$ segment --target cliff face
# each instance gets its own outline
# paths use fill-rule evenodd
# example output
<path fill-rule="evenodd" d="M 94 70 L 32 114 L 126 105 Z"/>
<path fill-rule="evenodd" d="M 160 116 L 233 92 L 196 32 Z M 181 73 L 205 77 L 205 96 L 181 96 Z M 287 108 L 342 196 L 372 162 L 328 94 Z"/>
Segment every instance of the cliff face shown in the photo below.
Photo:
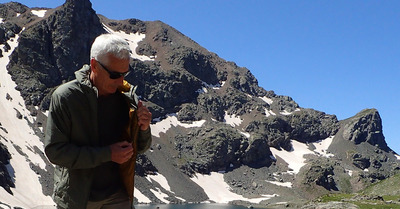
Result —
<path fill-rule="evenodd" d="M 139 156 L 136 182 L 138 190 L 152 202 L 199 202 L 213 199 L 190 177 L 218 172 L 225 172 L 223 180 L 230 186 L 232 191 L 246 198 L 277 194 L 274 198 L 266 199 L 260 204 L 268 204 L 285 201 L 304 200 L 329 192 L 352 192 L 357 191 L 372 183 L 390 176 L 399 170 L 398 160 L 386 143 L 382 131 L 382 122 L 377 109 L 364 110 L 351 118 L 339 122 L 336 117 L 317 110 L 301 108 L 290 96 L 277 95 L 258 86 L 257 80 L 248 69 L 226 61 L 205 49 L 173 28 L 159 21 L 147 22 L 135 19 L 111 20 L 94 12 L 89 1 L 67 0 L 61 7 L 47 10 L 43 17 L 33 15 L 32 9 L 17 3 L 0 4 L 0 17 L 4 19 L 0 26 L 0 42 L 3 46 L 2 53 L 10 49 L 9 40 L 18 39 L 18 45 L 12 52 L 7 69 L 36 121 L 29 125 L 35 128 L 44 126 L 45 117 L 41 112 L 47 110 L 51 93 L 57 86 L 74 78 L 73 73 L 89 61 L 90 46 L 96 36 L 102 33 L 116 33 L 127 39 L 134 48 L 130 65 L 135 70 L 125 79 L 138 86 L 137 93 L 153 113 L 152 130 L 154 141 L 151 151 Z M 5 172 L 11 156 L 4 145 L 0 147 L 0 178 L 0 185 L 8 191 L 13 187 L 13 178 Z M 165 188 L 151 179 L 154 174 L 165 176 L 171 188 Z M 168 196 L 163 199 L 154 194 L 155 189 Z M 39 111 L 31 107 L 39 105 Z M 0 131 L 1 136 L 7 134 Z"/>
<path fill-rule="evenodd" d="M 95 12 L 91 7 L 90 1 L 85 0 L 78 3 L 75 1 L 67 1 L 63 6 L 53 10 L 47 10 L 45 17 L 39 17 L 32 14 L 30 8 L 25 8 L 24 12 L 16 18 L 11 18 L 19 28 L 25 27 L 24 31 L 11 31 L 18 34 L 18 47 L 12 54 L 8 70 L 25 100 L 27 105 L 41 106 L 42 109 L 48 109 L 48 98 L 45 99 L 54 87 L 62 83 L 73 79 L 75 70 L 84 63 L 88 63 L 91 44 L 96 36 L 105 32 Z"/>
<path fill-rule="evenodd" d="M 363 142 L 367 142 L 378 147 L 383 150 L 388 151 L 390 150 L 386 143 L 385 138 L 382 131 L 382 122 L 379 113 L 376 109 L 368 109 L 362 111 L 352 118 L 348 119 L 347 123 L 344 128 L 343 134 L 343 138 L 351 141 L 355 143 L 355 144 L 359 144 Z"/>

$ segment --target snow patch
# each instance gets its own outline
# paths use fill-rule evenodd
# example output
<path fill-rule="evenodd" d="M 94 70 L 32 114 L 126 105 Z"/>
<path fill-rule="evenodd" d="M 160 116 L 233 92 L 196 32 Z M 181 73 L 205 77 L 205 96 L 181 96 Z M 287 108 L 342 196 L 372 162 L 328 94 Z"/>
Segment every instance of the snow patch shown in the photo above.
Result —
<path fill-rule="evenodd" d="M 290 115 L 294 113 L 294 112 L 301 111 L 301 109 L 300 108 L 296 108 L 293 112 L 290 112 L 286 110 L 280 112 L 281 115 Z"/>
<path fill-rule="evenodd" d="M 287 182 L 273 181 L 267 181 L 266 179 L 266 182 L 280 186 L 291 188 L 292 188 L 292 184 L 291 182 Z"/>
<path fill-rule="evenodd" d="M 400 160 L 400 155 L 396 154 L 395 153 L 395 157 L 399 160 Z"/>
<path fill-rule="evenodd" d="M 139 203 L 142 203 L 147 204 L 151 203 L 151 200 L 142 193 L 135 187 L 134 190 L 134 197 L 136 197 L 137 198 Z"/>
<path fill-rule="evenodd" d="M 138 59 L 142 61 L 154 61 L 156 57 L 157 56 L 152 56 L 138 55 L 136 52 L 136 48 L 138 47 L 138 43 L 144 39 L 145 38 L 145 34 L 140 34 L 139 32 L 135 33 L 130 33 L 128 34 L 122 31 L 114 31 L 110 28 L 103 24 L 103 28 L 110 33 L 115 34 L 123 38 L 128 41 L 131 51 L 132 57 L 136 59 Z"/>
<path fill-rule="evenodd" d="M 42 143 L 29 125 L 28 121 L 32 123 L 34 119 L 30 114 L 26 107 L 20 92 L 15 89 L 16 85 L 8 73 L 6 67 L 9 62 L 9 56 L 17 46 L 18 34 L 16 37 L 7 42 L 11 48 L 8 52 L 4 52 L 3 56 L 0 60 L 0 113 L 0 121 L 3 127 L 7 132 L 0 130 L 2 143 L 6 146 L 12 157 L 9 164 L 7 165 L 7 169 L 13 179 L 15 184 L 15 188 L 10 188 L 14 195 L 11 195 L 2 188 L 0 188 L 0 200 L 5 204 L 17 207 L 29 208 L 46 205 L 55 205 L 50 196 L 45 196 L 42 192 L 42 186 L 39 181 L 40 176 L 31 169 L 31 164 L 39 167 L 45 171 L 46 163 L 37 152 L 43 153 L 44 148 Z M 22 116 L 20 120 L 17 117 L 17 111 Z M 5 45 L 0 45 L 1 49 Z"/>
<path fill-rule="evenodd" d="M 347 172 L 349 176 L 352 176 L 353 172 L 352 170 L 346 170 L 348 169 L 344 170 Z"/>
<path fill-rule="evenodd" d="M 273 102 L 273 100 L 272 99 L 265 96 L 263 97 L 258 97 L 261 99 L 267 103 L 267 104 L 271 105 Z"/>
<path fill-rule="evenodd" d="M 225 85 L 226 81 L 222 81 L 221 83 L 221 87 L 223 87 Z"/>
<path fill-rule="evenodd" d="M 196 92 L 199 94 L 208 93 L 208 91 L 206 87 L 202 87 L 202 88 L 197 90 Z"/>
<path fill-rule="evenodd" d="M 260 195 L 263 197 L 257 198 L 246 198 L 242 196 L 232 192 L 228 184 L 224 181 L 223 174 L 215 172 L 211 172 L 211 174 L 209 175 L 198 174 L 194 175 L 195 176 L 190 179 L 201 187 L 202 187 L 208 197 L 210 201 L 213 201 L 217 203 L 229 203 L 230 201 L 237 200 L 247 201 L 253 203 L 259 203 L 264 200 L 267 200 L 278 195 L 275 194 L 271 195 Z"/>
<path fill-rule="evenodd" d="M 235 114 L 231 115 L 228 115 L 227 111 L 225 111 L 224 121 L 228 124 L 232 126 L 232 127 L 239 126 L 242 122 L 242 118 L 241 120 L 240 116 L 236 116 Z"/>
<path fill-rule="evenodd" d="M 162 174 L 158 173 L 156 174 L 158 175 L 150 175 L 146 176 L 146 179 L 153 184 L 156 182 L 164 189 L 172 193 L 173 193 L 167 179 Z M 166 199 L 170 196 L 169 195 L 163 192 L 162 192 L 160 188 L 156 187 L 157 190 L 151 189 L 150 190 L 159 200 L 165 203 L 169 203 L 171 202 Z M 183 198 L 177 197 L 175 197 L 183 201 L 185 201 Z M 143 198 L 144 202 L 149 198 L 145 199 L 142 197 L 140 198 Z M 149 201 L 151 202 L 150 199 Z"/>
<path fill-rule="evenodd" d="M 330 153 L 327 153 L 327 150 L 332 142 L 332 141 L 334 137 L 335 136 L 331 136 L 323 140 L 321 140 L 317 142 L 311 143 L 317 148 L 313 151 L 325 157 L 333 157 L 334 155 Z"/>
<path fill-rule="evenodd" d="M 214 84 L 216 85 L 209 84 L 205 82 L 202 82 L 203 85 L 200 90 L 199 88 L 196 92 L 200 94 L 207 93 L 208 93 L 208 89 L 212 89 L 217 90 L 221 88 L 223 85 L 224 87 L 225 81 L 222 81 L 222 84 Z"/>
<path fill-rule="evenodd" d="M 290 151 L 280 150 L 275 149 L 277 148 L 270 147 L 271 151 L 275 157 L 278 156 L 283 159 L 287 164 L 288 162 L 288 167 L 293 170 L 292 171 L 288 173 L 296 174 L 299 172 L 300 168 L 304 166 L 305 164 L 305 160 L 304 155 L 309 154 L 316 154 L 321 155 L 327 157 L 332 157 L 333 155 L 326 152 L 332 142 L 334 136 L 331 136 L 321 141 L 313 143 L 313 145 L 317 148 L 313 151 L 311 151 L 307 145 L 303 143 L 293 140 L 291 140 L 292 148 L 294 148 Z"/>
<path fill-rule="evenodd" d="M 158 199 L 164 203 L 168 204 L 169 203 L 171 202 L 166 199 L 166 198 L 170 197 L 169 196 L 161 191 L 158 187 L 157 189 L 156 187 L 157 191 L 153 189 L 150 189 L 150 190 Z"/>
<path fill-rule="evenodd" d="M 247 137 L 245 138 L 250 138 L 251 135 L 249 134 L 251 133 L 239 131 L 239 133 L 240 133 L 245 136 Z"/>
<path fill-rule="evenodd" d="M 294 171 L 288 173 L 298 174 L 297 173 L 299 172 L 300 168 L 304 166 L 305 164 L 305 160 L 306 160 L 303 156 L 307 154 L 315 154 L 307 148 L 309 147 L 303 143 L 293 140 L 291 140 L 291 141 L 293 148 L 291 151 L 279 150 L 275 149 L 277 148 L 270 147 L 271 151 L 275 157 L 278 156 L 283 159 L 287 164 L 288 162 L 288 167 Z"/>
<path fill-rule="evenodd" d="M 37 16 L 40 17 L 44 17 L 46 12 L 48 11 L 46 10 L 32 10 L 31 12 L 32 14 Z"/>
<path fill-rule="evenodd" d="M 177 115 L 175 114 L 169 114 L 166 119 L 165 119 L 154 124 L 151 124 L 151 131 L 153 136 L 160 137 L 160 133 L 165 133 L 173 126 L 181 126 L 185 128 L 201 127 L 206 121 L 206 120 L 195 121 L 191 123 L 183 123 L 179 121 L 178 122 Z M 158 120 L 156 119 L 155 119 L 156 121 Z"/>
<path fill-rule="evenodd" d="M 276 116 L 274 115 L 277 115 L 271 110 L 267 110 L 269 109 L 265 108 L 265 113 L 266 117 L 268 117 L 272 115 Z"/>
<path fill-rule="evenodd" d="M 147 175 L 146 178 L 149 182 L 152 182 L 152 180 L 160 184 L 161 187 L 169 191 L 171 191 L 170 187 L 167 180 L 162 174 L 158 173 L 156 174 L 158 175 Z"/>

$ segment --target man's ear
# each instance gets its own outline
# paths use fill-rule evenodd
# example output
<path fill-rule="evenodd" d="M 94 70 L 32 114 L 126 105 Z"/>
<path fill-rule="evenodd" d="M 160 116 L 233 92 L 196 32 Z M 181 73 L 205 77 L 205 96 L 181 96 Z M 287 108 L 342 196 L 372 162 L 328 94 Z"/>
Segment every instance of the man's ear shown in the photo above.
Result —
<path fill-rule="evenodd" d="M 96 62 L 95 58 L 91 58 L 90 63 L 90 65 L 91 71 L 96 72 L 97 72 L 97 60 Z"/>

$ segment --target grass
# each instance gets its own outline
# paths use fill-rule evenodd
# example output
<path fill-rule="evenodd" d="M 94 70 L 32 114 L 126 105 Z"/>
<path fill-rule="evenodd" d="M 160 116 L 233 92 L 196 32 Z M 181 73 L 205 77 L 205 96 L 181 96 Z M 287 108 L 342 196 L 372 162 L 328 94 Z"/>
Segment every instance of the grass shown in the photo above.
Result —
<path fill-rule="evenodd" d="M 400 205 L 394 204 L 373 204 L 357 203 L 352 203 L 356 205 L 362 209 L 399 209 L 400 207 Z"/>
<path fill-rule="evenodd" d="M 361 209 L 400 209 L 400 190 L 398 185 L 400 184 L 400 174 L 392 176 L 392 177 L 371 185 L 367 188 L 360 192 L 356 193 L 348 194 L 344 193 L 330 194 L 324 195 L 318 198 L 318 202 L 328 203 L 329 202 L 345 202 L 350 203 L 356 205 Z M 352 154 L 351 152 L 347 154 Z"/>
<path fill-rule="evenodd" d="M 400 174 L 396 174 L 396 175 L 382 181 L 376 183 L 370 186 L 363 191 L 362 194 L 381 195 L 393 196 L 397 196 L 397 200 L 400 199 L 400 190 L 398 185 L 400 184 Z"/>
<path fill-rule="evenodd" d="M 349 199 L 355 196 L 354 194 L 327 194 L 329 195 L 322 196 L 320 199 L 321 202 L 326 202 L 339 201 L 339 202 L 345 199 Z"/>
<path fill-rule="evenodd" d="M 394 196 L 386 195 L 382 196 L 384 200 L 385 201 L 377 200 L 361 200 L 355 201 L 357 200 L 353 199 L 357 194 L 329 194 L 317 199 L 321 202 L 334 202 L 332 201 L 341 202 L 346 202 L 351 203 L 358 206 L 361 209 L 400 209 L 400 203 L 398 202 L 400 198 L 400 196 Z M 393 200 L 393 203 L 388 202 Z"/>

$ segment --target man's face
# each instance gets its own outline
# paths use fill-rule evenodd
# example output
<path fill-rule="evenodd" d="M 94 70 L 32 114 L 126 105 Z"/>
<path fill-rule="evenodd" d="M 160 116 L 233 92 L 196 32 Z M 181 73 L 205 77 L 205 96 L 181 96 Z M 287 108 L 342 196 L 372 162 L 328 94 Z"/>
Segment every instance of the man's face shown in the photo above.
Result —
<path fill-rule="evenodd" d="M 115 93 L 118 87 L 122 85 L 124 76 L 117 78 L 113 77 L 108 71 L 111 71 L 111 74 L 120 73 L 125 73 L 129 71 L 129 59 L 119 59 L 112 55 L 108 55 L 108 63 L 101 63 L 93 58 L 91 61 L 91 65 L 92 71 L 91 80 L 93 84 L 97 88 L 99 92 L 99 96 L 106 96 Z"/>

